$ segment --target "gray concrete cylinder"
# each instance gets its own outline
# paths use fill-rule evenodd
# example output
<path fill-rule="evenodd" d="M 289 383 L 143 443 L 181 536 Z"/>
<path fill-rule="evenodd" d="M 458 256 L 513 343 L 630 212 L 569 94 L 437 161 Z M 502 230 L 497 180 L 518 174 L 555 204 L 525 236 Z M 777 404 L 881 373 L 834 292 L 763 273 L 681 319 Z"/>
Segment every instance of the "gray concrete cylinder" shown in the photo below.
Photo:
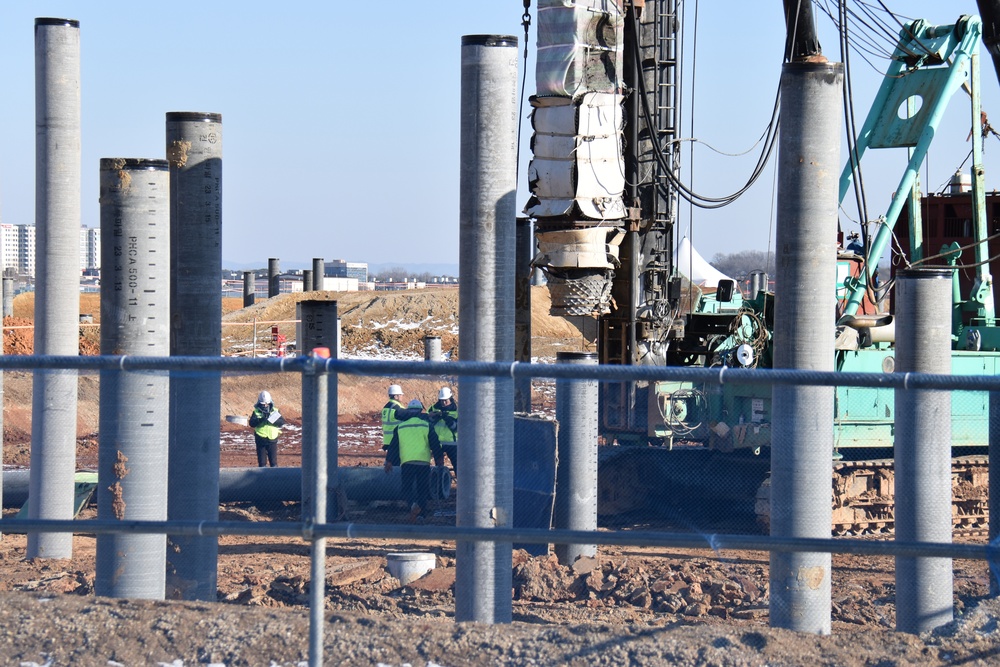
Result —
<path fill-rule="evenodd" d="M 516 197 L 517 73 L 517 38 L 512 36 L 474 35 L 462 37 L 461 62 L 460 166 L 460 358 L 468 361 L 513 362 L 514 280 Z M 513 380 L 509 378 L 460 377 L 458 394 L 474 409 L 462 413 L 463 471 L 457 499 L 457 525 L 465 527 L 511 527 L 513 502 Z M 459 541 L 456 545 L 456 620 L 506 624 L 512 620 L 512 543 Z"/>
<path fill-rule="evenodd" d="M 304 293 L 313 291 L 313 271 L 308 269 L 303 271 L 303 291 Z"/>
<path fill-rule="evenodd" d="M 328 520 L 335 520 L 341 509 L 337 505 L 337 490 L 340 485 L 338 471 L 338 426 L 337 422 L 338 408 L 337 383 L 338 374 L 328 372 L 324 377 L 324 386 L 318 388 L 317 400 L 325 400 L 325 407 L 318 413 L 326 416 L 326 422 L 314 446 L 324 449 L 325 455 L 318 459 L 326 463 L 325 479 L 327 490 L 325 504 Z M 336 359 L 338 355 L 340 321 L 336 301 L 303 300 L 298 303 L 298 311 L 301 324 L 301 334 L 298 341 L 303 354 L 308 354 L 317 348 L 324 347 L 329 350 L 331 359 Z M 303 471 L 302 485 L 303 499 L 303 516 L 310 516 L 314 495 L 311 488 L 314 472 L 309 470 L 310 458 L 304 450 L 302 459 Z M 304 377 L 302 386 L 305 391 L 309 379 Z M 307 443 L 304 436 L 303 447 Z"/>
<path fill-rule="evenodd" d="M 166 114 L 166 147 L 170 170 L 170 260 L 171 356 L 221 356 L 221 291 L 218 287 L 221 274 L 222 222 L 222 121 L 220 113 L 173 112 Z M 171 373 L 170 386 L 170 445 L 168 517 L 172 520 L 212 521 L 218 519 L 218 476 L 220 456 L 219 422 L 221 399 L 221 375 L 217 372 Z M 168 536 L 169 543 L 168 598 L 215 600 L 218 547 L 217 536 Z"/>
<path fill-rule="evenodd" d="M 325 291 L 325 271 L 324 260 L 321 258 L 313 258 L 312 263 L 313 286 L 313 290 L 318 291 Z"/>
<path fill-rule="evenodd" d="M 280 263 L 278 258 L 269 258 L 268 263 L 268 298 L 272 298 L 280 293 Z"/>
<path fill-rule="evenodd" d="M 424 344 L 424 357 L 425 361 L 442 361 L 442 346 L 440 336 L 434 336 L 428 335 L 423 338 Z"/>
<path fill-rule="evenodd" d="M 298 467 L 256 467 L 252 468 L 221 468 L 220 473 L 220 502 L 260 502 L 301 501 L 302 470 Z M 402 487 L 400 466 L 396 466 L 388 475 L 381 466 L 366 467 L 341 467 L 338 472 L 342 489 L 348 500 L 363 503 L 379 500 L 402 501 L 406 497 Z M 28 500 L 28 481 L 30 469 L 4 470 L 0 478 L 6 491 L 3 500 L 3 507 L 8 509 L 21 507 Z M 449 468 L 431 465 L 431 498 L 435 500 L 450 498 L 452 478 Z"/>
<path fill-rule="evenodd" d="M 782 117 L 778 159 L 777 280 L 782 287 L 776 296 L 774 338 L 774 368 L 834 371 L 834 356 L 837 218 L 840 164 L 840 100 L 843 69 L 839 63 L 794 63 L 784 64 L 781 81 Z M 782 537 L 830 538 L 832 518 L 832 476 L 834 388 L 814 386 L 775 386 L 772 390 L 773 405 L 782 407 L 774 413 L 771 458 L 771 535 Z M 831 554 L 815 552 L 795 553 L 772 552 L 770 558 L 770 625 L 819 635 L 831 633 Z"/>
<path fill-rule="evenodd" d="M 951 392 L 896 388 L 895 393 L 895 539 L 904 542 L 950 542 L 952 537 L 951 414 Z M 951 327 L 950 308 L 953 270 L 948 269 L 909 269 L 898 272 L 895 295 L 896 319 L 896 373 L 916 373 L 951 374 Z M 902 632 L 921 633 L 950 622 L 953 618 L 953 585 L 952 560 L 948 558 L 918 558 L 896 556 L 896 629 Z"/>
<path fill-rule="evenodd" d="M 749 293 L 748 298 L 755 299 L 759 293 L 763 291 L 766 292 L 768 287 L 768 273 L 761 271 L 752 271 L 749 275 Z"/>
<path fill-rule="evenodd" d="M 243 273 L 243 307 L 245 308 L 253 305 L 255 301 L 255 277 L 253 272 L 247 271 Z"/>
<path fill-rule="evenodd" d="M 80 32 L 79 21 L 53 18 L 35 19 L 35 100 L 36 148 L 35 227 L 36 233 L 34 325 L 34 350 L 36 355 L 79 355 L 80 200 L 81 160 Z M 31 469 L 31 502 L 27 513 L 31 519 L 72 519 L 74 512 L 74 481 L 76 452 L 77 372 L 71 370 L 47 370 L 34 373 L 32 408 Z M 26 557 L 65 558 L 72 557 L 72 535 L 68 533 L 28 533 Z"/>
<path fill-rule="evenodd" d="M 101 260 L 102 272 L 101 315 L 101 355 L 168 356 L 170 341 L 169 267 L 162 259 L 169 256 L 169 172 L 166 160 L 105 158 L 100 161 Z M 99 459 L 97 499 L 99 520 L 162 521 L 167 519 L 167 489 L 169 401 L 169 378 L 166 372 L 128 372 L 107 370 L 100 373 Z M 126 533 L 97 535 L 95 594 L 123 598 L 164 599 L 165 589 L 166 535 Z"/>
<path fill-rule="evenodd" d="M 2 288 L 3 292 L 2 297 L 2 317 L 13 317 L 14 283 L 14 278 L 3 277 L 2 280 Z"/>
<path fill-rule="evenodd" d="M 596 380 L 556 380 L 556 419 L 559 424 L 557 450 L 556 492 L 553 528 L 592 531 L 597 530 L 598 416 L 595 406 L 598 402 L 598 384 Z M 581 556 L 596 556 L 597 545 L 570 544 L 564 545 L 557 544 L 554 549 L 559 562 L 564 565 L 570 565 Z M 596 353 L 558 352 L 556 363 L 597 366 L 598 360 Z"/>

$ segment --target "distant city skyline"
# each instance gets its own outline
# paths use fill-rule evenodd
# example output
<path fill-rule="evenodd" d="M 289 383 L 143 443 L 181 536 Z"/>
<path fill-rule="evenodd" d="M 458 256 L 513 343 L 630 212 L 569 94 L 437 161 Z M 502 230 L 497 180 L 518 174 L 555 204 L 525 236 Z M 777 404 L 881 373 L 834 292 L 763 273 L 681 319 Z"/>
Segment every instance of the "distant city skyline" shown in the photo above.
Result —
<path fill-rule="evenodd" d="M 80 20 L 82 83 L 82 222 L 91 228 L 99 226 L 98 167 L 101 157 L 163 157 L 166 112 L 188 110 L 223 114 L 223 260 L 227 266 L 253 266 L 275 255 L 291 265 L 308 263 L 314 254 L 376 264 L 458 264 L 460 42 L 463 34 L 492 33 L 523 37 L 521 1 L 505 0 L 472 3 L 446 0 L 433 6 L 390 0 L 363 17 L 340 4 L 294 0 L 279 7 L 256 0 L 239 3 L 139 3 L 123 8 L 110 3 L 64 0 L 5 0 L 0 6 L 0 82 L 5 97 L 0 109 L 0 223 L 34 223 L 34 18 L 46 15 Z M 682 180 L 703 195 L 722 196 L 742 186 L 757 157 L 756 142 L 769 118 L 779 80 L 785 29 L 780 1 L 725 4 L 725 21 L 685 3 Z M 676 237 L 687 236 L 703 256 L 773 247 L 774 175 L 772 162 L 752 189 L 733 205 L 712 211 L 680 206 Z M 925 191 L 934 191 L 962 165 L 967 153 L 968 103 L 961 93 L 953 100 L 921 176 Z M 904 167 L 905 150 L 866 155 L 865 182 L 872 211 L 883 211 Z M 977 11 L 975 1 L 885 0 L 891 8 L 941 25 Z M 855 109 L 860 123 L 877 89 L 884 61 L 871 57 L 872 65 L 853 55 Z M 526 203 L 531 126 L 526 102 L 522 111 L 517 209 Z M 988 57 L 981 58 L 984 110 L 1000 118 L 1000 89 Z M 825 55 L 832 60 L 842 59 L 832 21 L 820 11 L 816 17 Z M 986 189 L 1000 187 L 1000 148 L 991 137 L 986 146 Z M 534 93 L 536 3 L 532 3 L 525 97 Z M 849 211 L 842 216 L 848 232 L 853 223 Z"/>
<path fill-rule="evenodd" d="M 36 245 L 36 230 L 34 224 L 20 224 L 0 223 L 0 270 L 13 269 L 21 276 L 35 276 Z M 101 229 L 81 225 L 79 234 L 80 250 L 80 271 L 99 270 L 101 266 Z"/>

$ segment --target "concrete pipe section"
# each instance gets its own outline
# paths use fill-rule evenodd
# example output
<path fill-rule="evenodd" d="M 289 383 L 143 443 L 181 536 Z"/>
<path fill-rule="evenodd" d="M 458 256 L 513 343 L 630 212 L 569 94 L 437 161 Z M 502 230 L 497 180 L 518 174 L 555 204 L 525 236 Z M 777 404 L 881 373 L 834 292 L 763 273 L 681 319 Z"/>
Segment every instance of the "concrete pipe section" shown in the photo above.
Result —
<path fill-rule="evenodd" d="M 273 468 L 221 468 L 219 475 L 219 502 L 301 501 L 301 469 L 297 467 L 277 467 Z M 348 467 L 339 469 L 340 481 L 347 498 L 353 502 L 405 500 L 402 490 L 401 469 L 397 466 L 388 474 L 380 467 Z M 15 508 L 23 506 L 28 499 L 28 481 L 31 472 L 27 469 L 3 471 L 3 508 Z M 451 471 L 445 467 L 431 466 L 431 493 L 434 500 L 449 499 L 451 492 Z"/>

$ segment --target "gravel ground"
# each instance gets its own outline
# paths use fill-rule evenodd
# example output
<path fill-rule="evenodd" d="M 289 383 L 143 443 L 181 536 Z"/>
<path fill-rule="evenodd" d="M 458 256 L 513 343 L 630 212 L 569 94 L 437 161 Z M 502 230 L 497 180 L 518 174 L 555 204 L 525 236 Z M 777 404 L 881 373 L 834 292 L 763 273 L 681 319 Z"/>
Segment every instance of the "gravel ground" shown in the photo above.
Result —
<path fill-rule="evenodd" d="M 583 623 L 564 627 L 516 622 L 498 627 L 423 618 L 392 619 L 347 613 L 327 614 L 324 664 L 464 667 L 478 665 L 749 665 L 995 665 L 1000 658 L 999 605 L 992 601 L 982 603 L 956 623 L 920 637 L 886 631 L 847 632 L 823 638 L 761 627 L 743 628 L 719 625 L 652 624 L 627 626 Z M 160 664 L 299 665 L 308 658 L 308 618 L 305 610 L 249 608 L 213 603 L 126 601 L 87 597 L 0 593 L 0 648 L 6 664 L 37 665 L 155 665 Z"/>

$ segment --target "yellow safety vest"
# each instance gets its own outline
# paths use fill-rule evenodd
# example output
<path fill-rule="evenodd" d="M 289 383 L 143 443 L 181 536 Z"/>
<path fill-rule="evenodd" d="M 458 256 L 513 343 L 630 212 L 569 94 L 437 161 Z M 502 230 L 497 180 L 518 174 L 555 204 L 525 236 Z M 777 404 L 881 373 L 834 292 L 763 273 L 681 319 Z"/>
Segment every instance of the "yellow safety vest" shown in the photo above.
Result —
<path fill-rule="evenodd" d="M 417 461 L 429 464 L 433 458 L 429 444 L 429 424 L 426 420 L 419 417 L 413 417 L 401 423 L 397 428 L 400 464 Z"/>
<path fill-rule="evenodd" d="M 254 416 L 261 420 L 254 429 L 255 434 L 265 439 L 272 440 L 277 439 L 281 432 L 280 428 L 275 426 L 263 418 L 263 414 L 256 406 L 254 409 Z"/>
<path fill-rule="evenodd" d="M 398 400 L 392 399 L 384 406 L 381 412 L 381 418 L 383 434 L 383 446 L 389 445 L 392 439 L 393 432 L 400 423 L 396 418 L 396 409 L 404 409 L 404 407 Z"/>
<path fill-rule="evenodd" d="M 440 414 L 445 415 L 455 420 L 456 426 L 453 432 L 444 419 L 438 420 L 435 424 L 435 431 L 438 436 L 439 442 L 444 443 L 457 442 L 457 408 L 441 409 L 433 406 L 427 411 L 432 415 Z"/>

